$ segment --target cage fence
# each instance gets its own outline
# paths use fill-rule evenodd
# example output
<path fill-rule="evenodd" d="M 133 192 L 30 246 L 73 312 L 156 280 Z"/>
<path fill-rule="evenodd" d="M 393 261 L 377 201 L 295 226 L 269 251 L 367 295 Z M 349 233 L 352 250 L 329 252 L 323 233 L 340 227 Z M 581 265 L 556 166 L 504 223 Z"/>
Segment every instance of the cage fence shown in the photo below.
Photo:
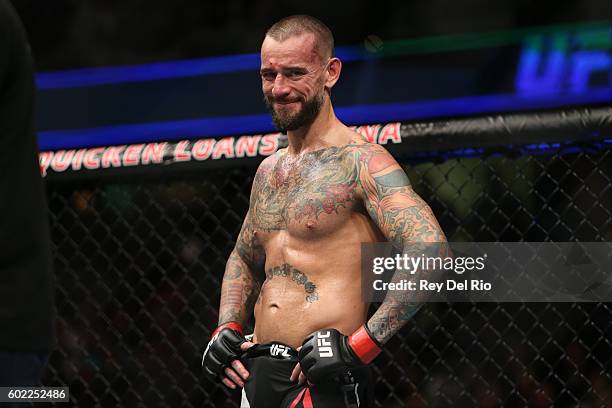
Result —
<path fill-rule="evenodd" d="M 75 407 L 239 407 L 240 395 L 204 378 L 200 365 L 201 352 L 217 322 L 217 312 L 223 269 L 245 214 L 255 166 L 173 174 L 157 177 L 81 179 L 47 181 L 57 282 L 57 295 L 59 347 L 50 360 L 43 384 L 69 386 Z M 432 303 L 424 306 L 413 321 L 391 341 L 374 364 L 376 404 L 380 407 L 435 407 L 612 406 L 612 305 L 604 303 Z M 607 143 L 567 143 L 532 150 L 526 145 L 509 148 L 456 150 L 398 157 L 415 188 L 433 210 L 450 241 L 610 241 L 612 237 L 612 151 Z"/>

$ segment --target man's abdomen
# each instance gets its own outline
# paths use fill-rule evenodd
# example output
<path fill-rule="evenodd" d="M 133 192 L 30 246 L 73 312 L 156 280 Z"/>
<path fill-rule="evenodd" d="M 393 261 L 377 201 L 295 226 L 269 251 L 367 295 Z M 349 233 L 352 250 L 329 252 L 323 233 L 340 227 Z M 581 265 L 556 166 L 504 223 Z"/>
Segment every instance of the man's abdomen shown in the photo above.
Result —
<path fill-rule="evenodd" d="M 275 282 L 274 279 L 265 283 L 261 293 L 261 297 L 255 307 L 255 340 L 259 343 L 265 343 L 273 341 L 281 342 L 296 348 L 300 346 L 306 336 L 317 330 L 325 328 L 335 328 L 347 335 L 351 333 L 364 323 L 367 313 L 367 305 L 361 301 L 360 292 L 360 281 L 356 280 L 357 288 L 352 281 L 348 288 L 336 281 L 330 283 L 329 287 L 322 285 L 317 286 L 316 292 L 317 300 L 313 301 L 307 300 L 303 289 L 298 287 L 292 282 Z"/>
<path fill-rule="evenodd" d="M 257 342 L 279 341 L 298 348 L 306 336 L 319 329 L 334 328 L 345 334 L 350 334 L 366 321 L 368 305 L 363 302 L 361 295 L 361 242 L 373 242 L 384 238 L 365 215 L 353 213 L 331 229 L 319 225 L 326 232 L 316 231 L 306 232 L 297 228 L 275 232 L 261 237 L 266 254 L 265 280 L 255 307 L 255 333 Z"/>

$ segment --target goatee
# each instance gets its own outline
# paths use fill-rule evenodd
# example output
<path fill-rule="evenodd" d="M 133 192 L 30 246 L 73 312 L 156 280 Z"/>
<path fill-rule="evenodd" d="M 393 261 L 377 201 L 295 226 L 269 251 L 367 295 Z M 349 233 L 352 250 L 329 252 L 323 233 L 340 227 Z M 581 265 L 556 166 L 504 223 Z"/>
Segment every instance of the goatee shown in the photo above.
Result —
<path fill-rule="evenodd" d="M 280 112 L 275 109 L 273 104 L 274 100 L 264 95 L 264 102 L 272 117 L 273 124 L 283 133 L 285 133 L 290 130 L 295 130 L 311 124 L 316 118 L 321 110 L 325 100 L 325 97 L 323 91 L 309 100 L 303 100 L 298 101 L 304 106 L 296 113 L 292 114 Z"/>

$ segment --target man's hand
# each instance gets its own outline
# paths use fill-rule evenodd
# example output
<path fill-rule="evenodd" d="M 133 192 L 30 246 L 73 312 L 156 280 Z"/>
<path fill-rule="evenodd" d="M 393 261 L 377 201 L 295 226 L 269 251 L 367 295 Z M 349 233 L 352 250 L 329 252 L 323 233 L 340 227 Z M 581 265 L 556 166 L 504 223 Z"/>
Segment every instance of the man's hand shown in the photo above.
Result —
<path fill-rule="evenodd" d="M 310 383 L 316 384 L 330 376 L 344 373 L 352 368 L 363 366 L 370 363 L 381 351 L 380 346 L 369 332 L 364 324 L 354 333 L 350 336 L 346 336 L 335 329 L 326 329 L 317 331 L 308 336 L 299 350 L 299 363 L 292 372 L 291 380 L 298 379 L 299 383 L 303 382 L 302 373 Z"/>
<path fill-rule="evenodd" d="M 249 373 L 240 360 L 241 354 L 255 344 L 247 341 L 242 334 L 242 329 L 239 323 L 231 322 L 220 326 L 213 333 L 211 339 L 204 352 L 202 359 L 202 366 L 205 372 L 210 378 L 215 379 L 220 378 L 224 385 L 232 389 L 244 386 L 244 381 L 248 378 Z"/>

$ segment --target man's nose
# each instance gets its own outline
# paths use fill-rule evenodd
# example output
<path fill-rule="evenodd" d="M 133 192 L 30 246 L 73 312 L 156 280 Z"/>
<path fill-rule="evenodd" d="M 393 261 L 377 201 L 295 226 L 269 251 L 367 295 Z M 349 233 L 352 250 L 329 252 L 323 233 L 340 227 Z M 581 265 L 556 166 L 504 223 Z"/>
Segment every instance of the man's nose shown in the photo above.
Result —
<path fill-rule="evenodd" d="M 290 93 L 290 89 L 287 85 L 286 79 L 283 75 L 279 74 L 278 74 L 275 79 L 275 80 L 273 84 L 272 93 L 274 97 L 285 96 Z"/>

